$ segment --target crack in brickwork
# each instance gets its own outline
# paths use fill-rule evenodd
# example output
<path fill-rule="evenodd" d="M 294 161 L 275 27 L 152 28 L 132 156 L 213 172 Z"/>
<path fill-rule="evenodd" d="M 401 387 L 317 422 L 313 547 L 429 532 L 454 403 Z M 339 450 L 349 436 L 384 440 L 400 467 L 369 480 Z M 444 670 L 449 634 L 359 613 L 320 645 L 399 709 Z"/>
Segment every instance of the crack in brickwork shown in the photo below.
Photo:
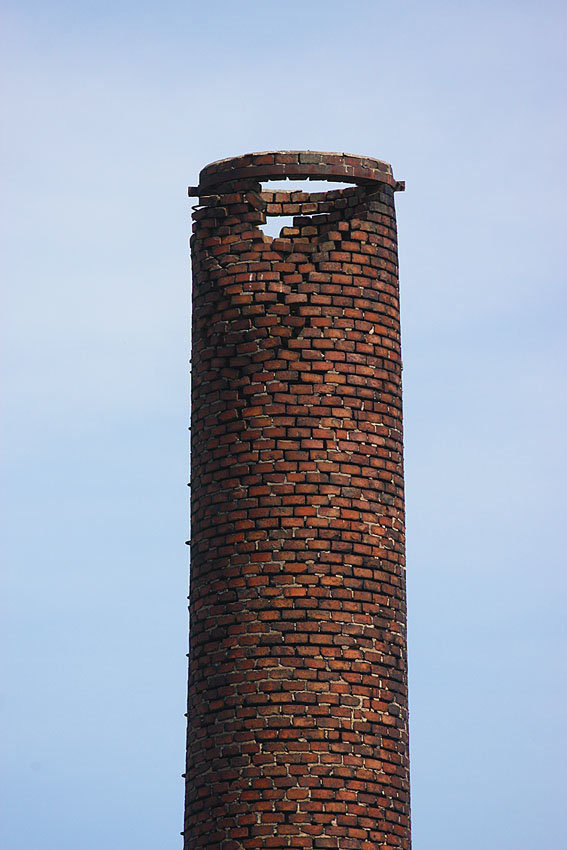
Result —
<path fill-rule="evenodd" d="M 401 376 L 397 255 L 394 192 L 398 188 L 387 163 L 328 154 L 277 152 L 224 161 L 203 169 L 191 243 L 193 266 L 191 619 L 186 788 L 185 850 L 253 848 L 406 849 L 410 849 Z M 276 164 L 335 178 L 346 167 L 355 187 L 326 193 L 268 191 L 259 184 Z M 294 215 L 293 226 L 272 240 L 260 231 L 267 215 Z"/>

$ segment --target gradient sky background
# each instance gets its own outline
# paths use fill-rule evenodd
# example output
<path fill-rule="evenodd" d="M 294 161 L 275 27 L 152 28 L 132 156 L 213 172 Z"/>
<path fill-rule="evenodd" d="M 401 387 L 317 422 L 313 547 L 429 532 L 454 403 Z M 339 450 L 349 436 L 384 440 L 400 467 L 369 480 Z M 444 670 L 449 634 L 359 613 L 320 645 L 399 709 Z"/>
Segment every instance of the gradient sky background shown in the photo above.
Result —
<path fill-rule="evenodd" d="M 202 2 L 127 0 L 9 0 L 4 15 L 4 296 L 5 492 L 4 662 L 2 708 L 5 741 L 4 850 L 174 850 L 181 845 L 187 638 L 188 417 L 189 207 L 186 190 L 206 162 L 249 151 L 284 148 L 347 151 L 387 159 L 408 189 L 397 196 L 403 320 L 413 812 L 414 850 L 566 850 L 565 809 L 565 517 L 565 258 L 561 238 L 565 220 L 565 13 L 560 2 L 412 2 L 401 0 Z"/>

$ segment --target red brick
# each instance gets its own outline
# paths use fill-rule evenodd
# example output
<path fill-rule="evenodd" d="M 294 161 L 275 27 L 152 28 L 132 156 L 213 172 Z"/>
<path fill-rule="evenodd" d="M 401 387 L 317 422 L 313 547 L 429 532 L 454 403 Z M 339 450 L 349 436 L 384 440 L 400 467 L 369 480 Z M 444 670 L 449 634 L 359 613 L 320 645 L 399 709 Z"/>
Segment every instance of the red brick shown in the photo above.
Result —
<path fill-rule="evenodd" d="M 387 163 L 344 155 L 281 151 L 247 155 L 207 166 L 201 174 L 202 208 L 194 210 L 193 259 L 191 632 L 184 848 L 194 850 L 271 847 L 410 850 L 409 814 L 400 343 L 394 193 L 397 187 Z M 285 176 L 344 177 L 358 185 L 327 193 L 261 191 L 259 180 Z M 298 216 L 283 238 L 271 240 L 259 228 L 266 213 Z"/>

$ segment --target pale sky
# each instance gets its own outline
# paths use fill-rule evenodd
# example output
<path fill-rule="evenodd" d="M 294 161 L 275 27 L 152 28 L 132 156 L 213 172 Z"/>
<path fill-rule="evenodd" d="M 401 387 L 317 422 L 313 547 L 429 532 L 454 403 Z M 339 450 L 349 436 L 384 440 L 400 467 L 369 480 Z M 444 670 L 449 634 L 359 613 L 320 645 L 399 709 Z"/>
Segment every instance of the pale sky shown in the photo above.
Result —
<path fill-rule="evenodd" d="M 189 376 L 190 206 L 185 191 L 208 161 L 252 151 L 289 148 L 344 151 L 386 159 L 407 188 L 397 199 L 403 332 L 408 558 L 411 764 L 414 850 L 567 850 L 565 811 L 565 410 L 565 13 L 560 2 L 415 2 L 395 0 L 252 2 L 8 0 L 4 14 L 4 328 L 4 647 L 1 710 L 5 735 L 3 850 L 174 850 L 181 847 L 186 682 Z"/>

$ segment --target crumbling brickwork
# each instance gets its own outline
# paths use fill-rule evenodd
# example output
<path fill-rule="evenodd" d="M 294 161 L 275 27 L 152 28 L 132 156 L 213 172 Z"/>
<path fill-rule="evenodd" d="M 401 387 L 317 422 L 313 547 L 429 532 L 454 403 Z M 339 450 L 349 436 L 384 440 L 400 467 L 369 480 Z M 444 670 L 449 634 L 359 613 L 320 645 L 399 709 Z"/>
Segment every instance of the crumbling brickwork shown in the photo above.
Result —
<path fill-rule="evenodd" d="M 256 848 L 328 848 L 366 850 L 410 848 L 401 373 L 397 252 L 394 192 L 400 188 L 386 162 L 338 154 L 274 152 L 215 162 L 200 173 L 192 240 L 193 281 L 190 656 L 186 790 L 185 850 Z M 271 191 L 266 180 L 286 177 L 341 181 L 355 185 L 325 193 Z M 259 226 L 272 215 L 293 215 L 293 225 L 273 240 Z"/>

